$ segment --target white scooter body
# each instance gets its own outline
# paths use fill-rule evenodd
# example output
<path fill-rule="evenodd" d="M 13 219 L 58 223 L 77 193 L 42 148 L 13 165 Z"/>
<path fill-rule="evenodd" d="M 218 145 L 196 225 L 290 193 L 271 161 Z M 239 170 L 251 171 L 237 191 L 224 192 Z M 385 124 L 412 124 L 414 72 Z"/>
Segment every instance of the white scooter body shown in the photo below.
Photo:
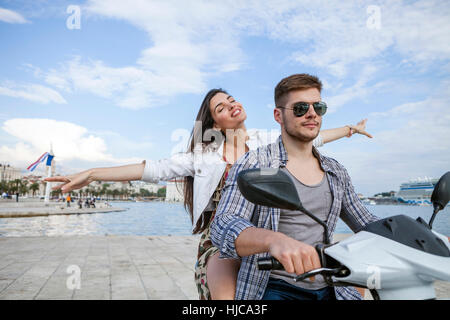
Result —
<path fill-rule="evenodd" d="M 435 299 L 434 280 L 450 281 L 450 258 L 424 252 L 371 232 L 361 231 L 346 239 L 325 249 L 325 254 L 335 259 L 350 270 L 350 274 L 346 277 L 332 277 L 333 281 L 343 282 L 376 290 L 381 300 L 411 299 Z M 450 250 L 450 244 L 447 237 L 433 231 L 433 233 L 443 241 Z"/>
<path fill-rule="evenodd" d="M 295 281 L 302 281 L 306 278 L 320 274 L 324 276 L 328 286 L 357 286 L 370 288 L 375 299 L 435 299 L 434 281 L 439 280 L 450 282 L 450 246 L 448 238 L 433 231 L 432 226 L 437 213 L 450 202 L 450 171 L 444 174 L 436 184 L 430 199 L 433 204 L 433 214 L 428 224 L 421 218 L 414 219 L 405 215 L 399 215 L 377 220 L 367 224 L 357 233 L 341 242 L 330 245 L 328 225 L 303 207 L 297 189 L 289 176 L 280 169 L 268 175 L 266 169 L 256 168 L 240 172 L 237 179 L 239 189 L 247 200 L 257 205 L 292 210 L 299 210 L 322 226 L 324 230 L 324 243 L 316 246 L 321 262 L 322 268 L 309 271 L 295 277 Z M 259 270 L 283 269 L 283 265 L 272 256 L 259 258 L 257 262 Z"/>

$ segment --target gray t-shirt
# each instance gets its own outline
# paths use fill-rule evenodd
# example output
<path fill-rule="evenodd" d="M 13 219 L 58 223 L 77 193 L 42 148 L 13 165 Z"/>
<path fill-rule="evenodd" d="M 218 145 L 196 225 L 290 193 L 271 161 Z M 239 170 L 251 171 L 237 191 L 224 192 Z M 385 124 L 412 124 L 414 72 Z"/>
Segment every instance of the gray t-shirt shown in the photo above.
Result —
<path fill-rule="evenodd" d="M 324 228 L 319 224 L 305 214 L 300 211 L 284 210 L 282 209 L 280 213 L 279 227 L 278 231 L 285 234 L 290 237 L 313 246 L 323 242 Z M 326 174 L 319 184 L 310 186 L 304 184 L 297 179 L 284 167 L 281 169 L 288 174 L 295 184 L 303 207 L 320 219 L 325 222 L 330 212 L 332 201 L 332 197 Z M 314 282 L 310 282 L 309 278 L 304 281 L 295 282 L 292 278 L 296 275 L 283 271 L 275 270 L 270 273 L 272 278 L 282 279 L 292 284 L 305 289 L 316 290 L 327 286 L 322 276 L 316 276 Z"/>

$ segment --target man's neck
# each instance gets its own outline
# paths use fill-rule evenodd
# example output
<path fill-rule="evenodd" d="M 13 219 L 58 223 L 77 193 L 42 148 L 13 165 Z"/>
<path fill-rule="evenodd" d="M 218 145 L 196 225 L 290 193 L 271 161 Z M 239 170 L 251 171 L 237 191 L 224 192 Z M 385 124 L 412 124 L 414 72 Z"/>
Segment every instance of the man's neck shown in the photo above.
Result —
<path fill-rule="evenodd" d="M 291 136 L 283 131 L 282 134 L 282 140 L 285 148 L 288 155 L 288 160 L 301 160 L 299 161 L 311 160 L 314 156 L 312 151 L 313 145 L 313 141 L 306 142 L 299 140 L 295 137 Z"/>

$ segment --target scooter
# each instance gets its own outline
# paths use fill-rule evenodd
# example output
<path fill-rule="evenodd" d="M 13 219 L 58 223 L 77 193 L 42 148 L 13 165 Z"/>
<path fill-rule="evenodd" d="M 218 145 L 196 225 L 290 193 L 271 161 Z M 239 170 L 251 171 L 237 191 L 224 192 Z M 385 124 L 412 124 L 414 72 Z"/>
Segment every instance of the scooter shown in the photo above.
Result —
<path fill-rule="evenodd" d="M 374 300 L 421 300 L 436 299 L 434 280 L 450 281 L 450 243 L 447 237 L 432 230 L 432 225 L 437 213 L 447 205 L 450 199 L 450 171 L 443 175 L 435 186 L 431 198 L 434 209 L 433 214 L 428 224 L 420 217 L 416 220 L 405 215 L 398 215 L 379 220 L 367 225 L 360 231 L 340 242 L 330 243 L 327 225 L 303 207 L 294 184 L 289 176 L 281 170 L 261 168 L 242 171 L 238 176 L 237 182 L 242 195 L 249 201 L 257 205 L 290 210 L 299 210 L 324 227 L 324 243 L 316 246 L 321 263 L 321 268 L 309 271 L 293 278 L 296 282 L 321 274 L 329 286 L 355 286 L 369 289 Z M 263 270 L 283 269 L 282 263 L 272 257 L 258 259 L 258 269 Z"/>

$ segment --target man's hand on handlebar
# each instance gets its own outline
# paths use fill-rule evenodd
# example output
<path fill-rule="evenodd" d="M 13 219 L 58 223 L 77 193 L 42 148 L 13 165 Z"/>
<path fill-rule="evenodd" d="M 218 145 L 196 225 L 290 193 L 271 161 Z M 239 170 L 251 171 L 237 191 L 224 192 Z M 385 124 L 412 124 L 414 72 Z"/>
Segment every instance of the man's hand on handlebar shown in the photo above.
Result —
<path fill-rule="evenodd" d="M 317 251 L 314 247 L 289 237 L 281 233 L 277 233 L 276 239 L 270 244 L 269 253 L 281 263 L 286 271 L 290 273 L 294 273 L 297 275 L 316 269 L 321 268 L 320 260 Z M 311 281 L 314 281 L 314 277 L 310 277 Z"/>

